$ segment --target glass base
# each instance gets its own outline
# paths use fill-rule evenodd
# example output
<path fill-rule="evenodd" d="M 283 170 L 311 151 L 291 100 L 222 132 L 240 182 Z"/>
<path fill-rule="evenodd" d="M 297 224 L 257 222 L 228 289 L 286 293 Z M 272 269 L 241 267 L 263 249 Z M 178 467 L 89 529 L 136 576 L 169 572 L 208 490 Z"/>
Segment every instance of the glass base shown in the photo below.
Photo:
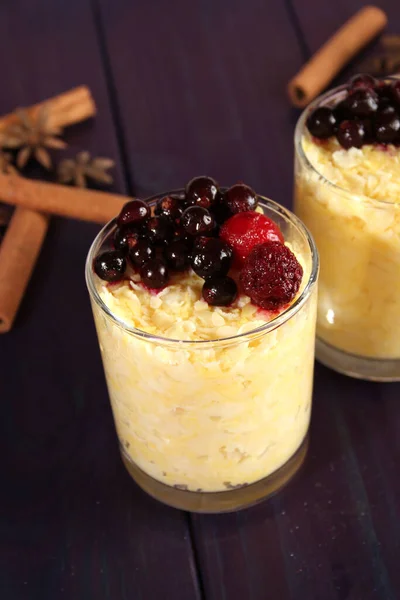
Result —
<path fill-rule="evenodd" d="M 121 447 L 121 453 L 124 464 L 128 472 L 138 485 L 152 497 L 172 507 L 186 511 L 202 513 L 216 513 L 231 512 L 254 505 L 278 492 L 297 474 L 305 459 L 309 445 L 308 434 L 294 455 L 278 470 L 262 480 L 238 489 L 219 492 L 194 492 L 177 489 L 159 482 L 146 474 L 129 459 Z"/>
<path fill-rule="evenodd" d="M 340 373 L 356 378 L 373 381 L 388 382 L 400 381 L 400 359 L 377 359 L 359 356 L 348 353 L 342 350 L 337 349 L 319 338 L 316 339 L 316 359 L 324 365 Z"/>

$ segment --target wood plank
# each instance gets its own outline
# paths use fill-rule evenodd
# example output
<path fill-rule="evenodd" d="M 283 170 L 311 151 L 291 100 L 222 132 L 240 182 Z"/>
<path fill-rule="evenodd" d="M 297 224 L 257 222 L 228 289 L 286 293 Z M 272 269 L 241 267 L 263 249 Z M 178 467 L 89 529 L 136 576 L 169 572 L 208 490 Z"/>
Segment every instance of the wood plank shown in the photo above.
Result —
<path fill-rule="evenodd" d="M 140 491 L 126 473 L 120 460 L 83 273 L 86 253 L 99 226 L 54 218 L 33 278 L 13 331 L 0 339 L 1 384 L 0 448 L 2 455 L 2 491 L 0 497 L 0 597 L 9 600 L 106 599 L 199 598 L 186 516 L 153 501 Z M 82 83 L 90 85 L 98 107 L 98 120 L 74 128 L 67 133 L 71 154 L 82 148 L 117 160 L 115 191 L 126 192 L 119 151 L 93 17 L 89 0 L 73 0 L 66 2 L 16 0 L 0 5 L 0 49 L 2 54 L 3 84 L 0 99 L 0 114 L 10 111 L 17 105 L 31 104 Z"/>
<path fill-rule="evenodd" d="M 176 0 L 172 3 L 158 3 L 156 19 L 153 4 L 142 0 L 133 3 L 128 0 L 98 0 L 118 99 L 129 165 L 137 194 L 145 195 L 182 185 L 194 174 L 209 173 L 225 185 L 240 180 L 246 181 L 258 190 L 287 205 L 291 203 L 292 137 L 295 114 L 288 106 L 283 95 L 288 76 L 301 64 L 298 46 L 282 3 L 275 0 L 269 3 L 254 0 L 244 3 L 238 0 L 210 0 L 191 2 Z"/>
<path fill-rule="evenodd" d="M 400 458 L 400 448 L 397 440 L 400 421 L 400 384 L 376 384 L 347 380 L 326 370 L 327 393 L 334 412 L 334 419 L 341 438 L 348 448 L 349 483 L 359 495 L 355 516 L 359 521 L 365 545 L 370 547 L 371 558 L 367 564 L 388 588 L 387 597 L 397 597 L 400 593 L 400 575 L 397 558 L 400 542 L 399 518 L 400 514 L 400 489 L 398 477 L 398 465 Z M 327 3 L 293 0 L 293 8 L 304 36 L 305 44 L 312 53 L 347 19 L 364 5 L 360 0 L 350 0 L 346 2 Z M 349 75 L 360 71 L 365 58 L 381 50 L 378 38 L 360 56 L 356 57 L 339 76 L 334 83 L 345 82 Z M 386 11 L 389 20 L 386 32 L 398 34 L 398 25 L 400 17 L 400 4 L 392 0 L 381 0 L 375 4 Z"/>
<path fill-rule="evenodd" d="M 127 0 L 98 0 L 113 74 L 130 170 L 138 195 L 182 185 L 192 175 L 207 171 L 225 184 L 240 178 L 283 204 L 291 205 L 292 187 L 292 136 L 297 113 L 289 108 L 285 92 L 286 83 L 301 65 L 303 48 L 316 48 L 343 20 L 347 5 L 357 9 L 356 3 L 295 2 L 296 10 L 301 6 L 303 19 L 280 2 L 209 0 L 187 3 L 181 0 L 157 7 L 157 19 L 152 4 L 142 0 L 131 3 Z M 390 520 L 397 517 L 398 486 L 393 479 L 398 450 L 395 439 L 398 410 L 394 402 L 399 386 L 378 386 L 349 380 L 317 365 L 310 450 L 307 462 L 300 476 L 276 498 L 248 511 L 233 515 L 192 517 L 193 529 L 206 597 L 211 600 L 278 598 L 284 600 L 395 599 L 400 590 L 395 572 L 397 531 L 390 527 Z M 383 433 L 365 441 L 377 422 L 390 429 L 390 448 L 385 448 Z M 362 418 L 356 409 L 346 409 L 356 394 L 358 409 L 364 400 L 367 407 Z M 298 36 L 300 27 L 308 27 L 305 40 Z M 382 484 L 390 493 L 386 500 L 379 488 Z M 374 453 L 378 453 L 380 471 L 376 472 Z M 383 398 L 383 415 L 377 398 Z M 385 520 L 376 521 L 387 511 Z"/>

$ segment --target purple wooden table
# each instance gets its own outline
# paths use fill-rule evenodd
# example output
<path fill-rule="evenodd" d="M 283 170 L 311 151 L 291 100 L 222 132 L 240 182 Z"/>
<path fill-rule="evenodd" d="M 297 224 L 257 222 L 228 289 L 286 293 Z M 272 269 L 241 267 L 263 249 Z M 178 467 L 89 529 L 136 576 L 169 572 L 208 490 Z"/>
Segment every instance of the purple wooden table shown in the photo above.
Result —
<path fill-rule="evenodd" d="M 301 475 L 282 493 L 255 508 L 235 514 L 219 516 L 194 516 L 165 507 L 144 495 L 130 479 L 121 464 L 83 276 L 84 257 L 98 227 L 54 218 L 38 264 L 13 332 L 0 338 L 1 379 L 0 440 L 2 461 L 0 503 L 0 600 L 234 600 L 395 600 L 400 598 L 400 482 L 398 467 L 400 460 L 400 385 L 364 383 L 346 378 L 317 365 L 310 453 Z M 0 42 L 2 73 L 1 114 L 85 82 L 91 87 L 99 108 L 98 120 L 72 129 L 67 134 L 72 153 L 81 147 L 117 160 L 115 190 L 143 195 L 180 185 L 193 175 L 208 172 L 225 185 L 240 179 L 285 205 L 291 205 L 293 129 L 297 113 L 289 107 L 284 91 L 286 83 L 304 61 L 343 21 L 362 5 L 362 1 L 272 0 L 92 0 L 3 0 L 0 6 Z M 388 11 L 391 32 L 400 33 L 400 3 L 389 0 L 377 3 Z M 357 60 L 346 73 L 357 70 Z"/>

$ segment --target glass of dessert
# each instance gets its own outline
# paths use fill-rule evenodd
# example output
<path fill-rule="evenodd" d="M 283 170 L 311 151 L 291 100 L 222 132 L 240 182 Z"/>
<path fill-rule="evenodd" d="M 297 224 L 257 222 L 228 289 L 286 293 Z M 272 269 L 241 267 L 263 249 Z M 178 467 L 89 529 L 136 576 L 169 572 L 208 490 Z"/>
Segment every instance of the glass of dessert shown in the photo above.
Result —
<path fill-rule="evenodd" d="M 322 363 L 348 375 L 372 380 L 389 381 L 400 380 L 400 81 L 395 79 L 377 80 L 368 75 L 356 75 L 348 84 L 336 88 L 317 99 L 304 111 L 297 125 L 295 135 L 295 211 L 310 230 L 316 242 L 321 262 L 317 323 L 316 356 Z"/>
<path fill-rule="evenodd" d="M 305 457 L 311 408 L 315 336 L 318 257 L 312 237 L 295 215 L 241 183 L 223 191 L 209 176 L 192 179 L 185 189 L 126 203 L 120 214 L 99 233 L 88 254 L 86 276 L 123 461 L 132 478 L 152 496 L 172 506 L 190 511 L 217 512 L 234 510 L 253 504 L 280 489 L 297 471 Z"/>

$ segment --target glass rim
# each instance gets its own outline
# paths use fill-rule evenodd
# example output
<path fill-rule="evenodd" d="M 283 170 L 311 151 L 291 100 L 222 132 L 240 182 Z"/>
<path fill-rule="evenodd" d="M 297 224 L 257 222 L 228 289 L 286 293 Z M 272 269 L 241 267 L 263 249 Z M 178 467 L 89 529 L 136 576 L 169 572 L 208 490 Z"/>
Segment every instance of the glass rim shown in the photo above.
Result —
<path fill-rule="evenodd" d="M 186 340 L 170 338 L 150 333 L 135 327 L 128 326 L 124 321 L 115 316 L 102 299 L 95 285 L 92 264 L 96 252 L 116 222 L 116 217 L 108 222 L 95 237 L 89 249 L 85 265 L 85 278 L 90 297 L 111 321 L 126 332 L 151 342 L 156 342 L 166 345 L 177 345 L 181 347 L 196 346 L 208 347 L 228 343 L 239 342 L 248 338 L 254 339 L 281 326 L 298 312 L 309 298 L 318 278 L 319 268 L 319 257 L 315 242 L 310 232 L 300 219 L 292 212 L 274 201 L 261 195 L 257 195 L 261 205 L 271 208 L 294 224 L 304 237 L 307 243 L 311 258 L 311 270 L 305 286 L 295 302 L 281 313 L 263 325 L 251 330 L 231 336 L 207 340 Z M 183 193 L 183 189 L 175 189 L 146 198 L 144 202 L 154 203 L 158 198 L 169 195 L 178 195 Z"/>
<path fill-rule="evenodd" d="M 305 152 L 301 142 L 303 133 L 305 129 L 305 123 L 309 113 L 319 106 L 324 106 L 336 96 L 348 89 L 346 83 L 331 89 L 315 98 L 302 112 L 296 123 L 294 138 L 295 155 L 299 157 L 311 171 L 317 175 L 325 184 L 333 188 L 336 192 L 354 199 L 359 198 L 378 205 L 389 206 L 395 206 L 397 203 L 386 200 L 373 198 L 365 194 L 355 193 L 333 182 L 329 179 L 316 168 L 309 159 Z M 400 78 L 393 76 L 388 76 L 380 79 L 380 81 L 391 80 L 397 80 Z"/>

